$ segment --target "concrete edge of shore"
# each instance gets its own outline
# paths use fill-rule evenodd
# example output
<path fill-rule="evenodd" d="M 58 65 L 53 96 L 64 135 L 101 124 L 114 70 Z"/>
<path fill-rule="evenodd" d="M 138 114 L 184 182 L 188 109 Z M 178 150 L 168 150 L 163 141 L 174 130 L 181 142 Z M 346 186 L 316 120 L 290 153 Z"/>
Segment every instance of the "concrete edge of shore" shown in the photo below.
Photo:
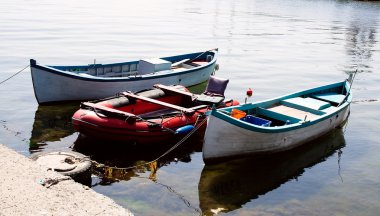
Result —
<path fill-rule="evenodd" d="M 56 172 L 50 171 L 28 158 L 1 144 L 0 145 L 0 195 L 1 199 L 0 206 L 0 216 L 15 215 L 109 215 L 133 215 L 130 211 L 117 204 L 111 199 L 94 191 L 90 188 L 76 182 L 71 179 Z M 51 179 L 58 180 L 58 183 L 47 187 L 41 184 L 42 180 Z"/>

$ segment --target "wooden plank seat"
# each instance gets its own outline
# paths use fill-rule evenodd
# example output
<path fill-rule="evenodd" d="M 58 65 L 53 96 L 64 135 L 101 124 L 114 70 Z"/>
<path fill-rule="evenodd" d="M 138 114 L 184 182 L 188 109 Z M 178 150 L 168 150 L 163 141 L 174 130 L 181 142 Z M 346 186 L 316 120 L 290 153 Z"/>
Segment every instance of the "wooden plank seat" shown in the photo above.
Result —
<path fill-rule="evenodd" d="M 319 115 L 314 113 L 309 112 L 294 108 L 282 105 L 280 105 L 267 109 L 273 112 L 288 116 L 298 119 L 303 120 L 305 120 L 305 116 L 306 118 L 306 120 L 312 120 L 319 118 Z"/>
<path fill-rule="evenodd" d="M 137 99 L 151 103 L 159 105 L 163 107 L 174 109 L 182 112 L 186 114 L 187 115 L 193 115 L 195 112 L 195 110 L 188 108 L 183 107 L 172 104 L 157 100 L 142 96 L 127 92 L 121 92 L 120 94 L 128 98 L 132 98 Z"/>
<path fill-rule="evenodd" d="M 317 111 L 325 109 L 331 106 L 332 105 L 328 102 L 312 98 L 308 97 L 307 98 L 295 97 L 296 98 L 291 98 L 281 101 L 280 103 L 283 105 L 297 109 L 303 110 L 309 112 L 315 113 L 318 114 L 314 111 Z"/>
<path fill-rule="evenodd" d="M 338 105 L 336 104 L 340 104 L 345 98 L 345 95 L 336 93 L 324 93 L 322 94 L 318 94 L 312 95 L 313 98 L 318 99 L 323 101 L 332 103 Z"/>
<path fill-rule="evenodd" d="M 290 123 L 297 123 L 303 120 L 304 116 L 303 118 L 299 118 L 293 117 L 289 115 L 286 113 L 281 113 L 273 110 L 261 108 L 262 107 L 258 107 L 257 110 L 257 115 L 258 115 L 281 121 L 285 123 L 287 122 Z"/>
<path fill-rule="evenodd" d="M 80 105 L 81 108 L 90 108 L 95 112 L 97 113 L 97 111 L 102 111 L 108 114 L 114 115 L 118 115 L 118 116 L 127 118 L 136 119 L 136 117 L 134 114 L 122 111 L 116 109 L 112 109 L 108 107 L 102 106 L 98 104 L 89 102 L 82 102 Z"/>
<path fill-rule="evenodd" d="M 194 110 L 198 110 L 207 108 L 210 106 L 206 105 L 202 104 L 204 105 L 193 106 L 195 107 L 190 107 L 190 109 Z"/>

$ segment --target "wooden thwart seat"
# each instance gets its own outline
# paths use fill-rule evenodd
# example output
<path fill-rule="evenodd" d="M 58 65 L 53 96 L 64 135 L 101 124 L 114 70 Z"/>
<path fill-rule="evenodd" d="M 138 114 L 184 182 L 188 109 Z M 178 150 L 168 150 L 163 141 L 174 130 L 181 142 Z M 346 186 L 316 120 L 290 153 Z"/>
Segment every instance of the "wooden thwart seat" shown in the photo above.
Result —
<path fill-rule="evenodd" d="M 281 101 L 281 104 L 294 108 L 299 109 L 306 111 L 313 112 L 310 110 L 321 110 L 330 107 L 331 105 L 330 103 L 320 100 L 308 97 L 307 98 L 295 97 L 296 98 L 291 98 Z"/>
<path fill-rule="evenodd" d="M 325 93 L 323 94 L 318 94 L 311 96 L 314 98 L 324 101 L 336 104 L 340 104 L 345 98 L 345 95 L 341 94 L 333 93 Z"/>
<path fill-rule="evenodd" d="M 186 114 L 187 115 L 192 115 L 196 112 L 192 109 L 191 109 L 179 106 L 161 101 L 138 95 L 132 93 L 126 92 L 122 92 L 121 94 L 125 96 L 125 97 L 137 99 L 151 103 L 159 105 L 165 107 L 174 109 L 182 112 Z"/>
<path fill-rule="evenodd" d="M 278 120 L 283 122 L 296 123 L 300 122 L 304 117 L 301 119 L 302 118 L 298 118 L 287 115 L 287 113 L 283 113 L 277 112 L 269 109 L 265 109 L 260 107 L 257 110 L 257 114 L 263 116 L 273 119 Z"/>
<path fill-rule="evenodd" d="M 273 112 L 279 113 L 285 115 L 302 120 L 305 120 L 305 116 L 306 116 L 306 120 L 313 120 L 319 118 L 319 115 L 313 114 L 313 113 L 301 110 L 286 106 L 282 105 L 281 105 L 267 109 Z"/>
<path fill-rule="evenodd" d="M 106 112 L 110 114 L 113 114 L 121 116 L 128 118 L 136 118 L 136 115 L 135 115 L 131 113 L 121 111 L 116 109 L 112 109 L 108 107 L 102 106 L 101 105 L 89 102 L 82 102 L 80 106 L 82 107 L 80 108 L 88 107 L 86 108 L 91 107 L 96 113 L 96 110 L 100 110 L 104 112 Z"/>

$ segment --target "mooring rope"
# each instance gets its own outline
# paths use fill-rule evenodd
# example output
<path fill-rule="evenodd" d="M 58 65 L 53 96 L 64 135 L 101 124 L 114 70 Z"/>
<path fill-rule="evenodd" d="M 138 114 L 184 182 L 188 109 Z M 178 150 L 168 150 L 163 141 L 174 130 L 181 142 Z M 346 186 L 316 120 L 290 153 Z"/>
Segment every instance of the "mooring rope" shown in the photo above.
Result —
<path fill-rule="evenodd" d="M 28 65 L 21 70 L 12 75 L 6 79 L 0 82 L 0 85 L 12 78 L 22 72 L 30 66 L 31 65 Z"/>
<path fill-rule="evenodd" d="M 7 127 L 7 121 L 3 120 L 0 120 L 0 126 L 2 126 L 5 130 L 11 134 L 12 134 L 16 137 L 20 138 L 22 142 L 26 142 L 28 144 L 30 143 L 28 139 L 29 138 L 27 138 L 23 136 L 22 137 L 22 132 L 20 131 L 18 131 L 9 127 L 8 125 Z"/>
<path fill-rule="evenodd" d="M 202 212 L 201 209 L 198 208 L 193 206 L 189 200 L 187 200 L 185 196 L 176 191 L 171 187 L 167 185 L 157 181 L 152 181 L 156 184 L 164 187 L 171 193 L 175 195 L 180 199 L 181 199 L 186 206 L 192 209 L 196 212 L 201 216 L 202 216 Z M 142 177 L 136 177 L 139 178 L 144 179 L 148 179 L 150 178 Z"/>
<path fill-rule="evenodd" d="M 107 168 L 119 170 L 129 170 L 139 168 L 139 167 L 148 165 L 157 161 L 163 157 L 168 154 L 175 149 L 184 142 L 194 133 L 207 121 L 208 117 L 207 117 L 201 121 L 198 125 L 178 142 L 164 153 L 155 159 L 151 161 L 141 164 L 133 166 L 120 168 L 122 167 L 120 167 L 108 166 L 104 164 L 99 163 L 95 161 L 92 162 L 99 168 Z"/>

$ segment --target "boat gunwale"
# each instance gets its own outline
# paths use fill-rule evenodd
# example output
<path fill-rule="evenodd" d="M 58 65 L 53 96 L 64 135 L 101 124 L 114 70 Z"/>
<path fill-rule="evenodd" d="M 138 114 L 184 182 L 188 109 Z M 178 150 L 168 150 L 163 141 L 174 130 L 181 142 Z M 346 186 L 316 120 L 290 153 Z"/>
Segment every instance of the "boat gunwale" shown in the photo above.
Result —
<path fill-rule="evenodd" d="M 214 54 L 213 59 L 209 62 L 207 64 L 192 68 L 183 71 L 179 71 L 165 70 L 169 72 L 163 73 L 159 73 L 164 71 L 160 71 L 155 73 L 151 73 L 142 75 L 134 75 L 123 77 L 104 77 L 94 76 L 88 77 L 82 76 L 76 73 L 62 70 L 53 67 L 90 67 L 88 66 L 53 66 L 41 65 L 36 62 L 35 64 L 31 64 L 31 68 L 34 68 L 60 76 L 63 76 L 77 79 L 78 80 L 97 82 L 121 82 L 143 80 L 147 80 L 168 77 L 186 74 L 211 67 L 216 64 L 218 53 L 216 50 L 211 50 L 211 51 L 192 53 L 175 56 L 165 57 L 161 57 L 161 59 L 173 58 L 177 57 L 201 54 L 210 52 Z M 138 63 L 138 61 L 132 61 L 130 62 L 116 63 L 106 64 L 102 64 L 102 66 L 114 66 L 127 63 Z"/>
<path fill-rule="evenodd" d="M 268 106 L 268 105 L 277 103 L 282 100 L 322 90 L 342 86 L 347 90 L 345 91 L 350 91 L 349 86 L 347 81 L 343 81 L 327 85 L 305 90 L 300 91 L 289 94 L 275 98 L 252 103 L 229 107 L 218 109 L 214 109 L 207 115 L 210 115 L 220 119 L 228 123 L 236 126 L 242 128 L 252 131 L 266 133 L 279 133 L 304 128 L 316 124 L 342 112 L 344 110 L 350 105 L 352 98 L 351 92 L 348 96 L 344 102 L 338 107 L 336 107 L 336 111 L 329 113 L 323 114 L 318 118 L 313 120 L 301 121 L 299 123 L 295 123 L 287 125 L 272 127 L 267 127 L 251 124 L 235 118 L 225 113 L 237 108 L 244 108 L 238 110 L 247 110 L 255 108 L 261 105 Z"/>

